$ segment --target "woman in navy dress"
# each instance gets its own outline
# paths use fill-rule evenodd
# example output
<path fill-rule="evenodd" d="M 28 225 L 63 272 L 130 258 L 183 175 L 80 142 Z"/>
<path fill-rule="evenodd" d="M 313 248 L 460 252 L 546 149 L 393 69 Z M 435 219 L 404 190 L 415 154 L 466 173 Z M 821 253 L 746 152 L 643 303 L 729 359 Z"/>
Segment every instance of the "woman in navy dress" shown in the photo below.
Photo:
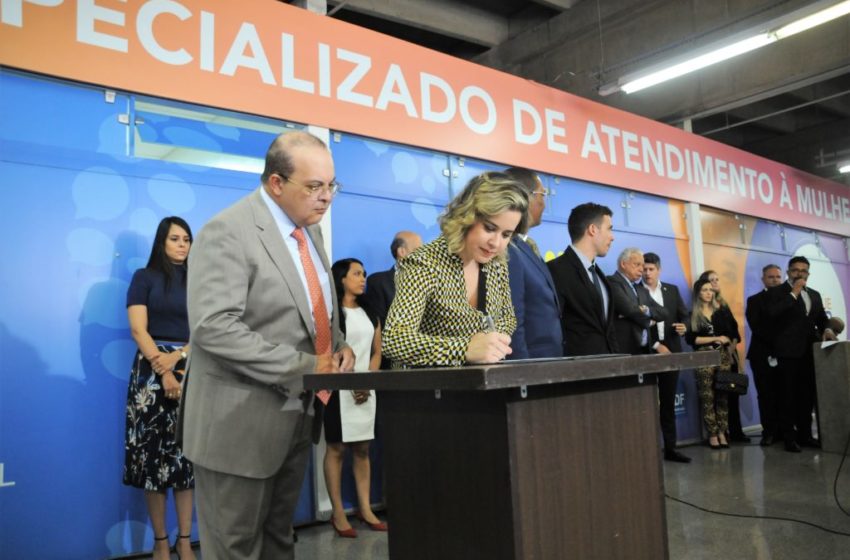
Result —
<path fill-rule="evenodd" d="M 169 487 L 173 492 L 179 530 L 174 549 L 182 559 L 194 559 L 190 539 L 192 519 L 194 476 L 191 463 L 185 458 L 175 438 L 182 379 L 189 350 L 189 332 L 186 297 L 186 266 L 193 235 L 187 223 L 179 217 L 167 217 L 160 222 L 147 266 L 134 274 L 127 296 L 127 308 L 132 337 L 138 346 L 130 376 L 126 409 L 124 484 L 143 489 L 154 532 L 154 560 L 170 559 L 168 535 L 165 524 L 166 497 Z"/>

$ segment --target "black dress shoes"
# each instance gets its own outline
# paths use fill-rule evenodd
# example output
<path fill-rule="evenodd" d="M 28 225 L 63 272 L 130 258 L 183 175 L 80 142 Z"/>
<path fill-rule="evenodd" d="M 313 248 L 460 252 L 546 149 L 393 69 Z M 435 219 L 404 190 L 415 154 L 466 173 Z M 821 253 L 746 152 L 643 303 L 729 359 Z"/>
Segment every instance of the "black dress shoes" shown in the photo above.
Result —
<path fill-rule="evenodd" d="M 746 435 L 742 433 L 740 434 L 730 435 L 729 439 L 731 442 L 742 443 L 749 443 L 752 439 Z"/>
<path fill-rule="evenodd" d="M 764 447 L 768 447 L 776 443 L 776 438 L 769 434 L 765 434 L 767 435 L 763 435 L 760 442 L 760 446 Z"/>
<path fill-rule="evenodd" d="M 822 447 L 819 440 L 811 436 L 807 438 L 797 438 L 797 444 L 801 447 L 815 448 L 818 449 Z"/>
<path fill-rule="evenodd" d="M 784 445 L 785 451 L 790 452 L 796 453 L 800 453 L 801 449 L 799 445 L 795 441 L 791 440 L 792 441 L 786 441 Z"/>
<path fill-rule="evenodd" d="M 674 462 L 685 463 L 689 463 L 693 460 L 691 458 L 675 450 L 664 450 L 664 460 Z"/>

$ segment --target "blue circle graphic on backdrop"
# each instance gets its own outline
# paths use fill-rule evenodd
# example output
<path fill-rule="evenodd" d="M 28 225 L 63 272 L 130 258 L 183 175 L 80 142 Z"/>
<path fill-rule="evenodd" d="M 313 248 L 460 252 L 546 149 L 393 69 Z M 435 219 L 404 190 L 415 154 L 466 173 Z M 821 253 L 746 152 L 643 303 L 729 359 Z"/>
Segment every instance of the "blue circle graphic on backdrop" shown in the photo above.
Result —
<path fill-rule="evenodd" d="M 111 556 L 117 556 L 148 549 L 152 547 L 153 543 L 153 530 L 146 524 L 138 521 L 130 520 L 119 522 L 110 527 L 105 536 L 106 545 L 109 550 Z"/>
<path fill-rule="evenodd" d="M 133 211 L 130 216 L 129 223 L 129 229 L 134 232 L 152 241 L 155 235 L 160 219 L 154 211 L 148 208 L 140 208 Z"/>
<path fill-rule="evenodd" d="M 421 185 L 424 192 L 428 194 L 434 194 L 436 186 L 434 179 L 431 176 L 427 175 L 421 180 Z"/>
<path fill-rule="evenodd" d="M 131 340 L 123 339 L 125 340 L 113 340 L 107 343 L 103 348 L 100 354 L 101 363 L 108 372 L 113 376 L 124 381 L 128 381 L 132 358 L 135 354 L 137 347 L 135 343 Z"/>
<path fill-rule="evenodd" d="M 439 211 L 432 203 L 429 199 L 419 198 L 411 205 L 411 211 L 415 219 L 421 224 L 429 228 L 436 223 Z"/>
<path fill-rule="evenodd" d="M 128 208 L 129 202 L 129 190 L 125 179 L 113 170 L 105 167 L 95 166 L 80 172 L 74 179 L 71 190 L 75 208 L 75 219 L 88 218 L 104 221 L 116 218 Z"/>
<path fill-rule="evenodd" d="M 392 159 L 392 170 L 395 181 L 399 183 L 411 183 L 416 179 L 418 172 L 416 161 L 411 155 L 405 152 L 399 152 L 394 155 Z"/>
<path fill-rule="evenodd" d="M 387 144 L 379 142 L 364 140 L 363 143 L 371 152 L 377 156 L 380 156 L 388 150 Z"/>
<path fill-rule="evenodd" d="M 70 254 L 70 261 L 96 266 L 104 266 L 110 264 L 113 258 L 114 240 L 100 231 L 90 228 L 77 228 L 69 232 L 66 238 L 66 246 Z"/>
<path fill-rule="evenodd" d="M 193 209 L 196 203 L 196 197 L 193 188 L 183 179 L 177 176 L 168 174 L 157 174 L 152 176 L 148 183 L 148 193 L 155 202 L 170 213 L 179 215 Z"/>

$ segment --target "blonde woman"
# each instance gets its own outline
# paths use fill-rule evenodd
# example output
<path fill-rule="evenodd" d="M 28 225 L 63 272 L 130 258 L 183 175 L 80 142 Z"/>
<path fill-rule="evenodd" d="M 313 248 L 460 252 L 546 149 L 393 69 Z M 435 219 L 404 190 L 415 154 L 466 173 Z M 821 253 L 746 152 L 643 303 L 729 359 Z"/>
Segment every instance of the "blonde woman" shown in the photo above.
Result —
<path fill-rule="evenodd" d="M 698 351 L 720 351 L 721 365 L 696 369 L 696 376 L 705 427 L 709 435 L 709 446 L 713 449 L 725 448 L 729 446 L 726 436 L 728 425 L 728 393 L 714 390 L 715 374 L 719 371 L 730 371 L 732 362 L 730 353 L 734 350 L 733 341 L 737 336 L 737 329 L 729 308 L 718 303 L 710 282 L 707 278 L 696 282 L 694 286 L 690 328 L 685 336 L 687 342 Z"/>
<path fill-rule="evenodd" d="M 459 195 L 448 204 L 440 219 L 441 235 L 402 260 L 399 264 L 396 280 L 397 292 L 389 311 L 383 335 L 383 353 L 392 360 L 394 367 L 409 367 L 498 362 L 511 352 L 510 344 L 516 321 L 511 298 L 506 257 L 507 246 L 516 231 L 526 231 L 528 198 L 524 189 L 505 173 L 482 173 L 470 181 Z"/>
<path fill-rule="evenodd" d="M 709 280 L 719 306 L 725 308 L 731 318 L 735 334 L 732 338 L 730 356 L 732 360 L 731 370 L 740 373 L 744 373 L 743 364 L 737 352 L 737 346 L 741 339 L 739 326 L 727 302 L 721 294 L 720 277 L 716 271 L 710 269 L 705 271 L 700 275 L 699 280 Z M 730 393 L 728 397 L 728 408 L 729 412 L 728 431 L 729 439 L 733 442 L 746 443 L 750 442 L 750 438 L 743 432 L 740 412 L 739 397 L 738 393 Z"/>

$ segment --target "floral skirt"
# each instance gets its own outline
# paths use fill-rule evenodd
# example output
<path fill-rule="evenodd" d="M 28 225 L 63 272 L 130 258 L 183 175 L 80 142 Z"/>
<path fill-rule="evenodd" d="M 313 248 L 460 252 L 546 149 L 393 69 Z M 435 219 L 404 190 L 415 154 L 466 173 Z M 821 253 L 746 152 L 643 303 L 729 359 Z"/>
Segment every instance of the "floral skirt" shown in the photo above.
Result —
<path fill-rule="evenodd" d="M 153 371 L 150 362 L 137 351 L 131 372 L 127 396 L 125 438 L 125 459 L 123 477 L 124 484 L 150 491 L 163 492 L 170 488 L 177 490 L 186 490 L 194 487 L 193 465 L 183 456 L 182 449 L 176 444 L 176 432 L 179 401 L 166 398 L 160 378 Z M 160 351 L 171 352 L 173 348 L 160 345 Z"/>

